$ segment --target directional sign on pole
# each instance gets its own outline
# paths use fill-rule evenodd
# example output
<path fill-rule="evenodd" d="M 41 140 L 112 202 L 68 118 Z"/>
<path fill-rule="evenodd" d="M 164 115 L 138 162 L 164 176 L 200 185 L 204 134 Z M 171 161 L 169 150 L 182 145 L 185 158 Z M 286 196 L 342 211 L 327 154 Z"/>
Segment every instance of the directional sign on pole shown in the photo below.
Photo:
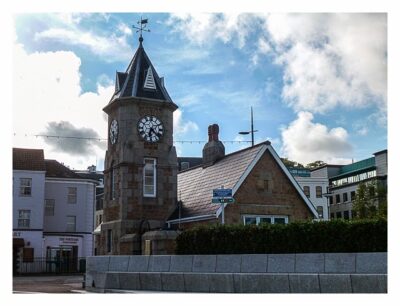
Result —
<path fill-rule="evenodd" d="M 213 197 L 232 197 L 232 189 L 213 189 Z"/>
<path fill-rule="evenodd" d="M 227 204 L 231 203 L 234 203 L 234 198 L 225 198 L 213 197 L 212 199 L 212 203 L 214 204 L 229 203 Z"/>

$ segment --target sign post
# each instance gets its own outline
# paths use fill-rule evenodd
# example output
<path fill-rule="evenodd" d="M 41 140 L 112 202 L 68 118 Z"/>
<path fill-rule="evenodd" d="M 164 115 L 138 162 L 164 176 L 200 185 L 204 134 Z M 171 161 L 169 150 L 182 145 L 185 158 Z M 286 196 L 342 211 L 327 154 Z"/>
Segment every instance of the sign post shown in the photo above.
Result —
<path fill-rule="evenodd" d="M 219 203 L 221 206 L 221 223 L 224 224 L 224 212 L 225 204 L 232 203 L 234 202 L 234 200 L 232 196 L 232 189 L 223 189 L 223 185 L 221 188 L 222 189 L 213 189 L 213 192 L 212 203 L 217 204 Z"/>

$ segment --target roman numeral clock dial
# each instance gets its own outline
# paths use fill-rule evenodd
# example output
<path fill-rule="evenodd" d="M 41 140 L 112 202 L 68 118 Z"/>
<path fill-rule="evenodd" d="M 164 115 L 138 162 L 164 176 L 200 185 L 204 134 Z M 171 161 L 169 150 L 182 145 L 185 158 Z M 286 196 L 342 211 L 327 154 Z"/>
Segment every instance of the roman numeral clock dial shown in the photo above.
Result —
<path fill-rule="evenodd" d="M 110 128 L 109 135 L 111 143 L 112 144 L 114 145 L 116 143 L 118 136 L 118 124 L 117 120 L 113 119 L 111 123 Z"/>
<path fill-rule="evenodd" d="M 149 142 L 153 143 L 158 142 L 163 135 L 164 131 L 164 128 L 162 123 L 161 120 L 154 116 L 148 115 L 140 119 L 138 123 L 138 131 L 141 138 L 147 142 Z"/>

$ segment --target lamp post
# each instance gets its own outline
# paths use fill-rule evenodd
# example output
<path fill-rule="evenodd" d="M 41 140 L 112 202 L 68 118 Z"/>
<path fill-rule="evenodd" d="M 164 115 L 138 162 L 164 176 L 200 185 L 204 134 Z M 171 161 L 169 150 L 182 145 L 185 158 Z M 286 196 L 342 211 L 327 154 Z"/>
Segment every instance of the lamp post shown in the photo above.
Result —
<path fill-rule="evenodd" d="M 249 131 L 242 131 L 238 133 L 241 135 L 246 135 L 251 134 L 251 143 L 253 147 L 254 145 L 254 133 L 258 131 L 259 130 L 254 130 L 253 119 L 253 110 L 251 106 L 251 130 Z"/>

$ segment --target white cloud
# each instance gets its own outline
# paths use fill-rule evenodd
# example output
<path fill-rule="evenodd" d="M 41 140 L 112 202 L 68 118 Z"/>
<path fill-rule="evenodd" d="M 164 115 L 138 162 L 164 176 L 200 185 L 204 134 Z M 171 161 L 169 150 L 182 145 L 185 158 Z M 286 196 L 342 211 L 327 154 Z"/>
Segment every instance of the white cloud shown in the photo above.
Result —
<path fill-rule="evenodd" d="M 204 13 L 187 13 L 185 14 L 171 14 L 166 23 L 168 26 L 172 26 L 173 30 L 181 34 L 193 44 L 202 45 L 208 44 L 212 39 L 218 39 L 226 43 L 233 41 L 240 49 L 244 47 L 249 34 L 255 29 L 254 24 L 257 20 L 252 18 L 253 14 L 247 14 L 243 13 L 239 14 L 226 14 Z"/>
<path fill-rule="evenodd" d="M 103 157 L 104 153 L 97 145 L 93 146 L 93 156 L 83 155 L 78 158 L 63 153 L 50 151 L 55 147 L 46 144 L 43 138 L 29 136 L 41 134 L 46 131 L 49 121 L 58 123 L 65 121 L 81 131 L 89 129 L 95 131 L 102 139 L 107 137 L 107 124 L 102 113 L 102 109 L 108 102 L 114 90 L 113 86 L 106 87 L 98 85 L 96 92 L 87 92 L 83 93 L 80 84 L 80 74 L 79 69 L 82 61 L 72 52 L 59 51 L 55 52 L 36 52 L 28 55 L 21 45 L 14 45 L 13 105 L 13 131 L 16 135 L 13 143 L 15 147 L 38 148 L 44 148 L 46 158 L 54 158 L 72 167 L 85 169 L 90 164 L 95 163 L 96 156 Z"/>
<path fill-rule="evenodd" d="M 385 14 L 272 14 L 267 17 L 265 26 L 276 54 L 276 62 L 284 67 L 284 85 L 282 96 L 296 111 L 303 110 L 323 113 L 339 105 L 351 108 L 368 106 L 376 103 L 382 112 L 386 112 L 387 61 L 387 23 Z"/>
<path fill-rule="evenodd" d="M 319 13 L 307 14 L 220 14 L 172 14 L 166 23 L 193 44 L 205 47 L 215 40 L 231 43 L 241 50 L 246 45 L 252 52 L 248 59 L 251 65 L 260 65 L 263 56 L 274 56 L 276 64 L 283 66 L 283 85 L 282 96 L 285 102 L 296 111 L 304 110 L 319 113 L 328 112 L 338 106 L 349 108 L 362 108 L 377 104 L 384 122 L 386 117 L 387 91 L 387 14 L 345 14 L 337 13 L 323 14 Z"/>
<path fill-rule="evenodd" d="M 343 163 L 352 161 L 347 157 L 351 153 L 352 147 L 348 140 L 348 134 L 346 130 L 340 127 L 330 129 L 326 126 L 322 124 L 313 122 L 313 115 L 308 112 L 300 112 L 297 118 L 286 127 L 281 130 L 282 138 L 282 156 L 283 156 L 300 163 L 305 164 L 318 160 L 324 161 L 328 163 Z"/>
<path fill-rule="evenodd" d="M 182 114 L 182 110 L 178 109 L 173 113 L 173 122 L 174 134 L 175 136 L 179 136 L 184 135 L 190 132 L 196 131 L 200 130 L 199 129 L 198 125 L 194 122 L 189 120 L 190 121 L 185 121 L 183 118 Z"/>
<path fill-rule="evenodd" d="M 132 31 L 125 25 L 121 23 L 118 26 L 118 30 L 120 31 L 120 35 L 113 34 L 106 36 L 102 36 L 90 31 L 85 31 L 75 26 L 69 26 L 69 24 L 64 24 L 63 27 L 55 27 L 39 32 L 35 33 L 35 40 L 39 41 L 42 40 L 48 40 L 61 42 L 61 43 L 79 46 L 89 49 L 93 53 L 102 57 L 103 60 L 108 61 L 129 61 L 132 56 L 132 46 L 128 42 L 128 37 L 131 37 Z"/>

